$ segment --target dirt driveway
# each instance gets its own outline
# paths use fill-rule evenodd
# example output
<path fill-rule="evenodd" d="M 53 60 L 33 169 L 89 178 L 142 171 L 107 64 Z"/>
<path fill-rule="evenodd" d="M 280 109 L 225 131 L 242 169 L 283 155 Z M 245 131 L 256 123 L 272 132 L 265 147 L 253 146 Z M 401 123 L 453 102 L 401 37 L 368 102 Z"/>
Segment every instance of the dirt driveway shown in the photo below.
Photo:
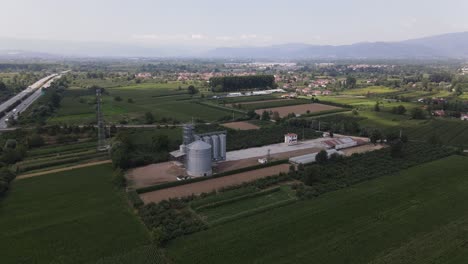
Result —
<path fill-rule="evenodd" d="M 223 187 L 239 184 L 270 176 L 278 174 L 281 172 L 287 172 L 289 169 L 289 164 L 283 164 L 274 166 L 246 172 L 199 182 L 174 187 L 142 194 L 140 196 L 145 203 L 158 202 L 170 198 L 188 196 L 192 194 L 199 194 L 205 192 L 210 192 L 214 190 L 217 190 Z"/>

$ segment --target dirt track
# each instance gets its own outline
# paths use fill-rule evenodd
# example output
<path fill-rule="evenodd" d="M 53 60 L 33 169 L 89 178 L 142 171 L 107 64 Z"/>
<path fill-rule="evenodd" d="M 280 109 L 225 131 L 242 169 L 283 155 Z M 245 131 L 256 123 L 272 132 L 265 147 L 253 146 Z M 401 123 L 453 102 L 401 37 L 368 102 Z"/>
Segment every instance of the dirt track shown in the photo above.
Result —
<path fill-rule="evenodd" d="M 83 164 L 72 166 L 56 169 L 27 174 L 24 174 L 16 177 L 15 179 L 19 180 L 22 179 L 39 176 L 47 174 L 55 173 L 65 171 L 86 167 L 104 164 L 108 164 L 113 162 L 110 160 L 106 160 L 104 161 L 99 161 Z"/>
<path fill-rule="evenodd" d="M 185 170 L 179 167 L 172 162 L 164 162 L 162 163 L 152 164 L 132 169 L 127 172 L 126 177 L 129 181 L 128 183 L 131 187 L 138 188 L 149 186 L 172 181 L 177 181 L 176 177 L 180 175 L 185 175 Z"/>
<path fill-rule="evenodd" d="M 142 194 L 140 196 L 145 203 L 158 202 L 170 198 L 188 196 L 192 194 L 199 194 L 203 192 L 208 192 L 219 189 L 223 187 L 239 184 L 270 176 L 278 174 L 281 172 L 287 172 L 289 169 L 289 164 L 283 164 L 270 167 L 227 176 L 190 184 L 183 185 L 156 191 Z"/>
<path fill-rule="evenodd" d="M 231 123 L 226 123 L 222 124 L 222 126 L 227 127 L 232 129 L 243 130 L 255 130 L 260 129 L 260 127 L 250 123 L 246 122 L 229 122 Z"/>

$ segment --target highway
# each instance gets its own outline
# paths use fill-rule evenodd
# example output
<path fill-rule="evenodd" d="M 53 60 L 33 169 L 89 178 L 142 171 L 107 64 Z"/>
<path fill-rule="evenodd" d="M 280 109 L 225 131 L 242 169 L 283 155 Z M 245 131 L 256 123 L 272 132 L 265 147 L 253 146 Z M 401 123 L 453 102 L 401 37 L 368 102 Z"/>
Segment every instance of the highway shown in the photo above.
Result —
<path fill-rule="evenodd" d="M 29 94 L 31 94 L 18 105 L 13 109 L 5 114 L 4 116 L 0 118 L 0 129 L 4 129 L 7 128 L 7 120 L 14 117 L 15 118 L 22 112 L 28 108 L 32 103 L 40 97 L 42 92 L 40 88 L 46 88 L 50 86 L 53 81 L 61 77 L 61 75 L 57 74 L 53 74 L 39 80 L 27 88 L 11 98 L 6 101 L 0 105 L 0 112 L 4 111 L 10 107 L 16 102 Z"/>

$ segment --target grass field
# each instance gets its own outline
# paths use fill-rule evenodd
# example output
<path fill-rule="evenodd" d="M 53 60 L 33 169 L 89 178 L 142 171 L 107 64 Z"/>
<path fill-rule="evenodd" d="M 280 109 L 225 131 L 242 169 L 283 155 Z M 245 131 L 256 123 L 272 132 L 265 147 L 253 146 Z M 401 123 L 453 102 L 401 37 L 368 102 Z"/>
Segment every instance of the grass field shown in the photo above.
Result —
<path fill-rule="evenodd" d="M 149 244 L 149 237 L 145 228 L 127 206 L 124 196 L 115 189 L 112 183 L 112 165 L 101 165 L 81 169 L 18 180 L 13 183 L 12 191 L 0 203 L 0 254 L 2 263 L 93 263 L 102 258 L 127 253 Z"/>
<path fill-rule="evenodd" d="M 468 178 L 466 173 L 468 169 L 468 157 L 452 156 L 447 158 L 408 169 L 396 175 L 391 175 L 324 195 L 318 198 L 297 203 L 214 227 L 192 235 L 176 239 L 168 245 L 168 257 L 176 263 L 367 263 L 466 263 L 468 259 L 468 251 L 466 247 L 468 240 Z"/>
<path fill-rule="evenodd" d="M 107 95 L 103 95 L 103 102 L 102 107 L 105 120 L 109 122 L 118 122 L 124 120 L 131 123 L 140 123 L 144 122 L 144 114 L 147 112 L 152 112 L 157 121 L 163 118 L 171 118 L 180 121 L 188 121 L 193 119 L 199 119 L 209 121 L 214 121 L 227 116 L 232 116 L 232 111 L 210 107 L 195 103 L 200 99 L 196 97 L 192 98 L 187 92 L 184 84 L 184 89 L 177 89 L 180 84 L 167 84 L 144 83 L 140 84 L 136 84 L 106 88 Z M 76 87 L 67 91 L 57 114 L 53 117 L 49 119 L 49 123 L 65 123 L 74 124 L 95 122 L 95 95 L 87 93 L 87 89 Z M 120 101 L 114 99 L 120 97 Z"/>
<path fill-rule="evenodd" d="M 398 91 L 399 90 L 388 87 L 382 86 L 372 86 L 363 88 L 355 89 L 351 89 L 343 91 L 342 94 L 351 95 L 366 95 L 369 93 L 375 95 L 381 95 L 393 93 L 398 92 Z"/>

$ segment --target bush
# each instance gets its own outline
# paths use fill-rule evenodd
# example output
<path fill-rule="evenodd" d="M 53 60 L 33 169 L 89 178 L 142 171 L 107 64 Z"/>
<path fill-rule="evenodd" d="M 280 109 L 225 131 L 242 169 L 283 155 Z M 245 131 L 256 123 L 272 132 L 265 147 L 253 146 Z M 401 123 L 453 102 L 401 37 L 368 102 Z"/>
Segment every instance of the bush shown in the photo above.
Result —
<path fill-rule="evenodd" d="M 126 186 L 126 179 L 123 171 L 121 171 L 123 170 L 119 168 L 115 170 L 113 174 L 113 181 L 116 187 L 122 188 Z"/>
<path fill-rule="evenodd" d="M 144 205 L 144 203 L 141 199 L 137 192 L 133 190 L 128 192 L 127 191 L 127 195 L 129 200 L 131 204 L 134 208 L 139 208 Z"/>
<path fill-rule="evenodd" d="M 316 162 L 319 164 L 325 164 L 328 160 L 328 154 L 325 150 L 321 150 L 316 156 Z"/>
<path fill-rule="evenodd" d="M 35 148 L 40 147 L 44 145 L 44 140 L 40 135 L 36 134 L 35 134 L 28 138 L 28 147 L 31 148 Z"/>

